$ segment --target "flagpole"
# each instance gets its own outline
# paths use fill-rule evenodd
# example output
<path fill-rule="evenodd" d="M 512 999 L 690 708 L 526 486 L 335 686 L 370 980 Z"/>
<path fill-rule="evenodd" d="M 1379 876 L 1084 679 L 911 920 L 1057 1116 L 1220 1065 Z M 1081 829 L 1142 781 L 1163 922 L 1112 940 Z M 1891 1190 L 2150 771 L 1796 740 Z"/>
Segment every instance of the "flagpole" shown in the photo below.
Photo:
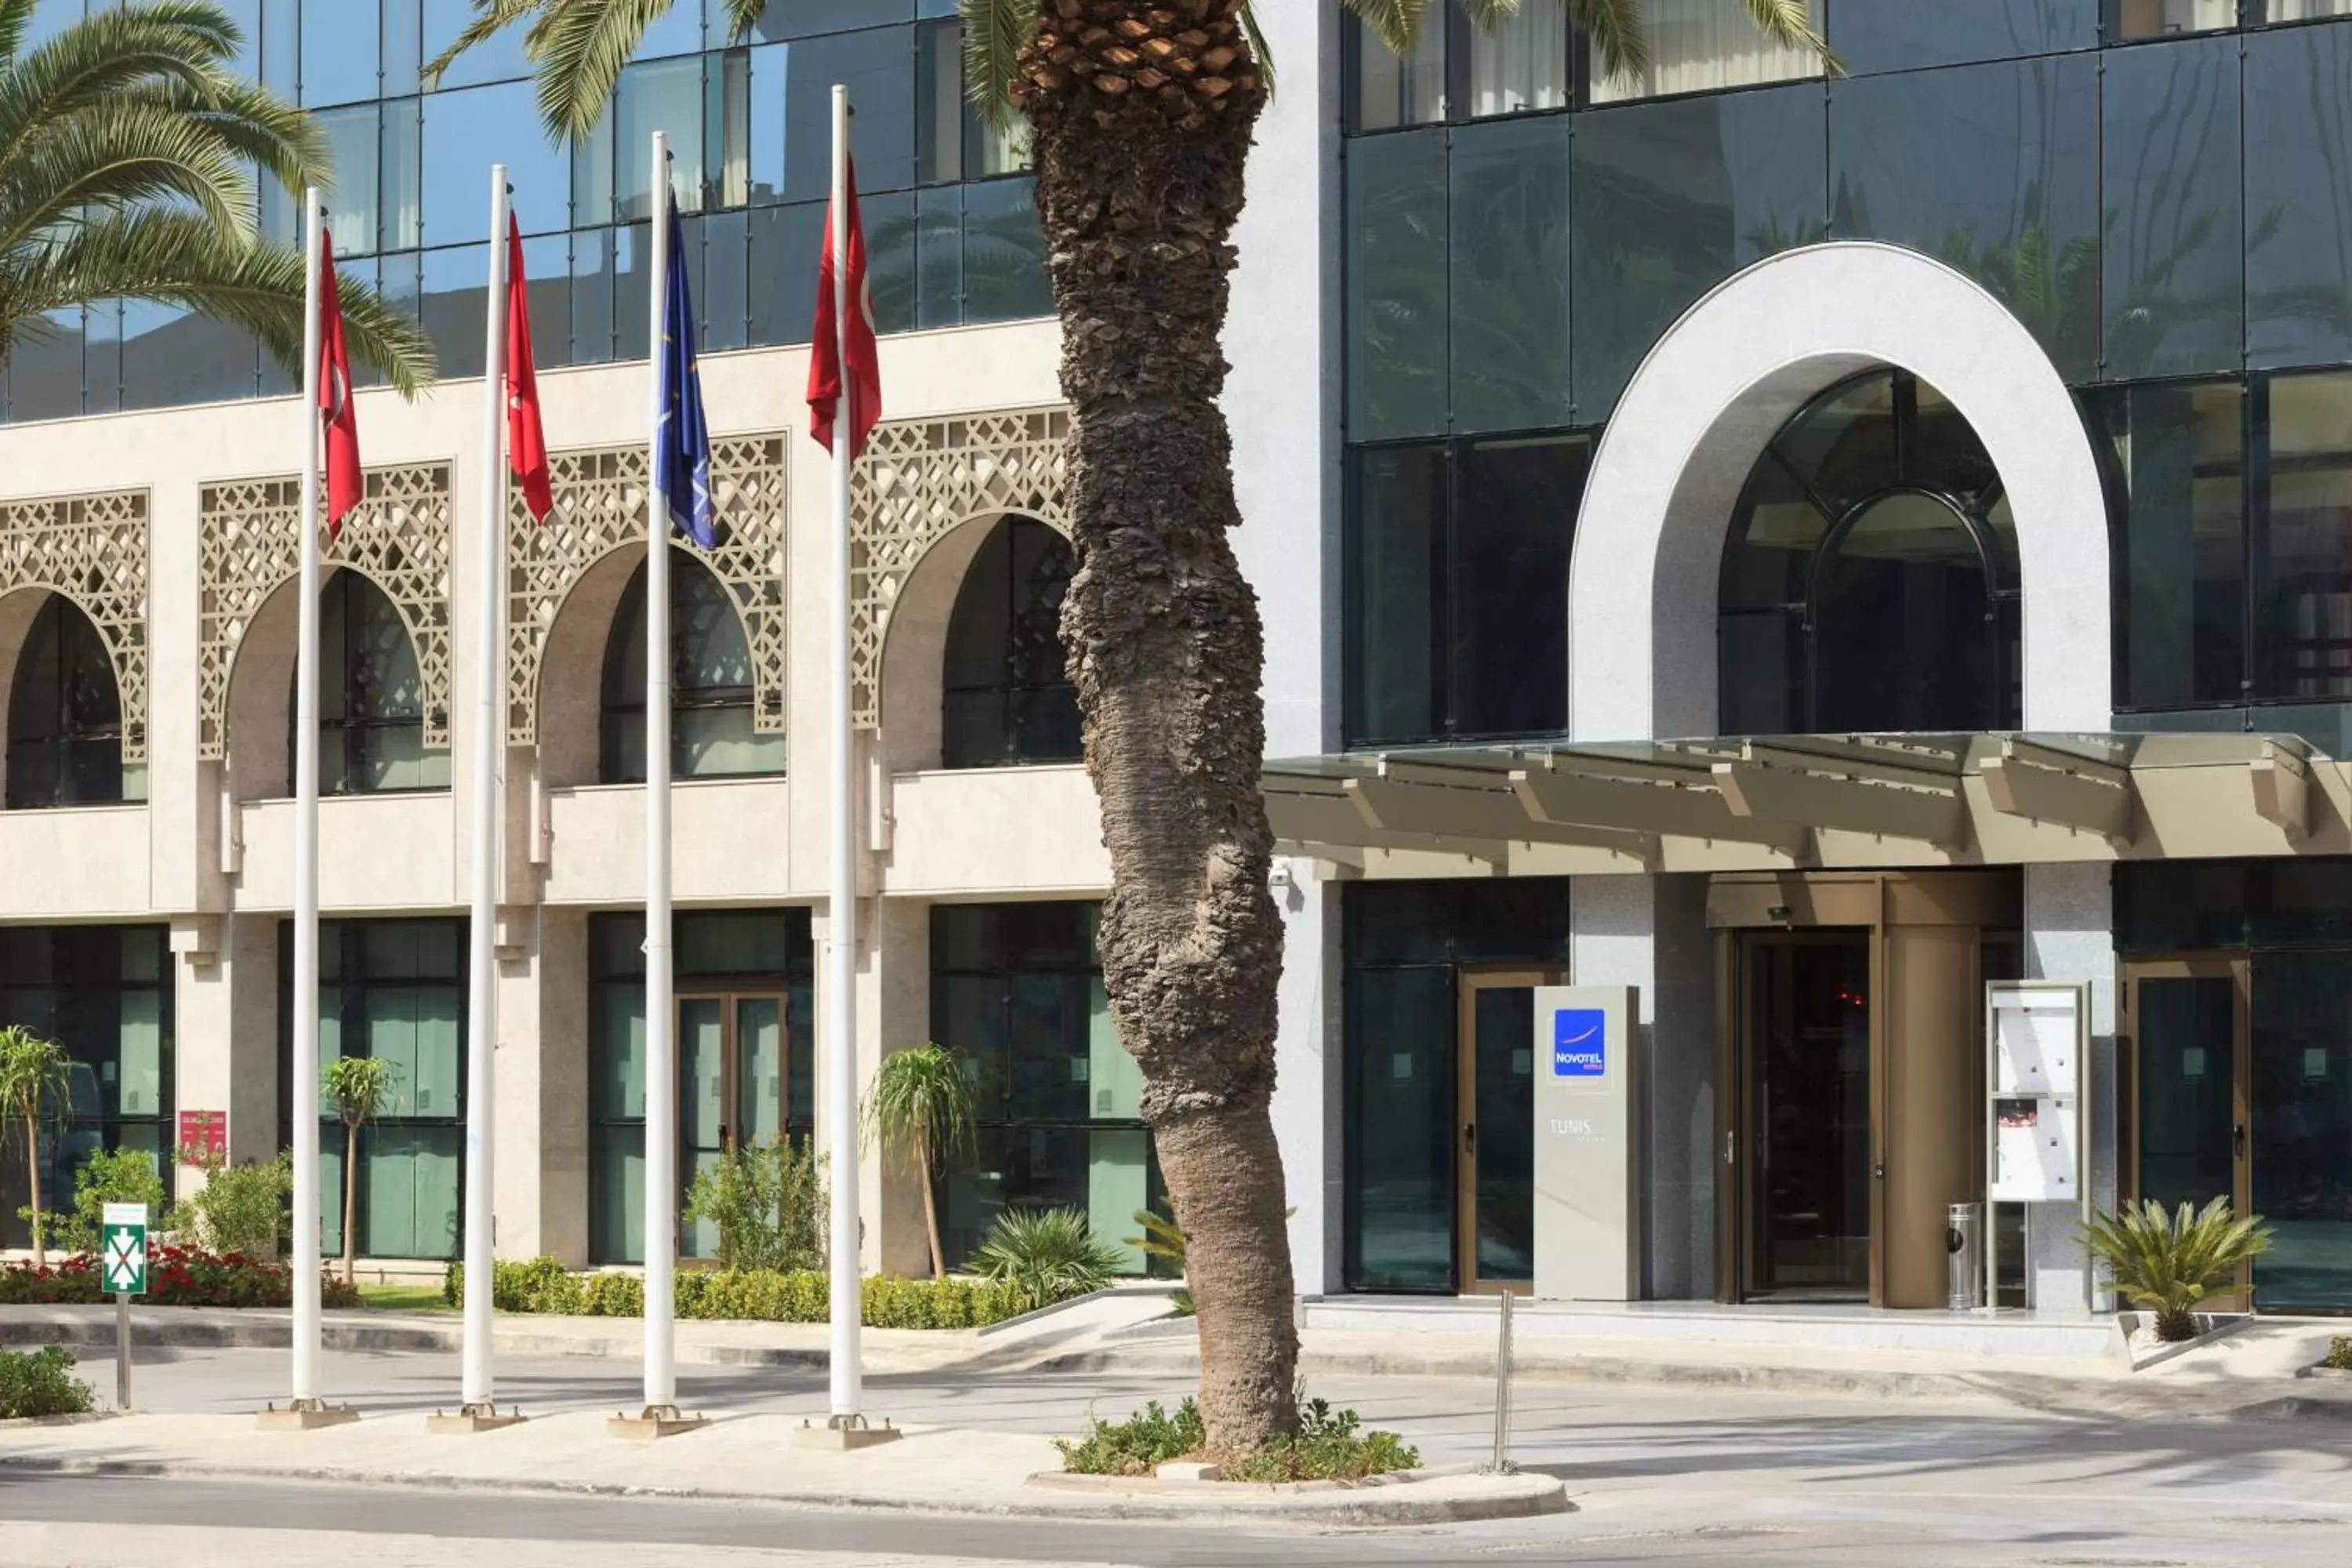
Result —
<path fill-rule="evenodd" d="M 465 1273 L 461 1419 L 495 1419 L 492 1334 L 494 1254 L 496 973 L 495 954 L 498 874 L 497 792 L 504 729 L 499 716 L 503 656 L 503 539 L 505 521 L 504 395 L 507 347 L 508 168 L 499 163 L 490 169 L 489 271 L 486 299 L 486 346 L 482 441 L 471 802 L 466 1163 Z"/>
<path fill-rule="evenodd" d="M 662 378 L 667 282 L 669 176 L 666 132 L 651 134 L 649 374 L 651 412 L 646 491 L 647 526 L 645 763 L 646 834 L 645 967 L 646 976 L 644 1393 L 646 1420 L 677 1415 L 674 1347 L 674 1281 L 677 1203 L 677 1066 L 674 1034 L 671 874 L 669 522 L 663 497 L 655 488 L 663 416 Z"/>
<path fill-rule="evenodd" d="M 299 472 L 300 500 L 295 743 L 293 1009 L 290 1098 L 292 1110 L 292 1408 L 298 1412 L 322 1410 L 319 1383 L 321 1323 L 319 941 L 318 842 L 319 815 L 320 518 L 321 277 L 324 255 L 321 192 L 312 185 L 305 193 L 306 281 Z M 344 1182 L 357 1181 L 358 1172 L 346 1170 Z"/>
<path fill-rule="evenodd" d="M 850 309 L 847 182 L 850 110 L 846 86 L 832 88 L 831 231 L 835 349 L 842 380 L 832 449 L 833 582 L 830 601 L 832 804 L 824 1044 L 825 1126 L 832 1201 L 830 1247 L 830 1426 L 846 1431 L 863 1428 L 860 1346 L 862 1313 L 855 1005 L 856 919 L 853 830 L 855 779 L 850 680 L 851 662 L 849 504 L 856 428 L 847 338 Z"/>

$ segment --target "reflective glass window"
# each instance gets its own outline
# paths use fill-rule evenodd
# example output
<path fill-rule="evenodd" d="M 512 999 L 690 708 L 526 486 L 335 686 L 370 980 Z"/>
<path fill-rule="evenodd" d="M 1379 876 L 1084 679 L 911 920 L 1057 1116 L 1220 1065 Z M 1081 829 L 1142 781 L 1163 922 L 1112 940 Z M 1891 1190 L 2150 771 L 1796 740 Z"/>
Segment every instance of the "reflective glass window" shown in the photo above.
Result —
<path fill-rule="evenodd" d="M 115 412 L 121 405 L 122 302 L 117 299 L 93 302 L 83 311 L 83 412 L 91 414 Z M 276 363 L 268 355 L 264 356 L 265 369 Z"/>
<path fill-rule="evenodd" d="M 2352 698 L 2352 373 L 2282 375 L 2256 387 L 2255 437 L 2267 473 L 2254 498 L 2254 695 L 2258 698 Z"/>
<path fill-rule="evenodd" d="M 2245 0 L 2249 21 L 2262 21 L 2274 24 L 2315 20 L 2352 15 L 2352 0 Z"/>
<path fill-rule="evenodd" d="M 1348 420 L 1350 438 L 1362 440 L 1442 434 L 1447 418 L 1447 151 L 1443 131 L 1368 139 L 1351 144 L 1347 162 L 1347 221 Z"/>
<path fill-rule="evenodd" d="M 633 58 L 645 59 L 698 52 L 704 47 L 701 8 L 690 0 L 680 0 L 649 21 Z M 723 11 L 720 18 L 723 30 Z"/>
<path fill-rule="evenodd" d="M 699 347 L 711 352 L 745 347 L 748 326 L 748 232 L 744 212 L 710 214 L 699 223 L 703 267 L 695 300 L 701 320 Z"/>
<path fill-rule="evenodd" d="M 2338 26 L 2262 32 L 2244 40 L 2247 363 L 2259 368 L 2352 360 L 2352 319 L 2344 307 L 2352 291 L 2352 33 Z"/>
<path fill-rule="evenodd" d="M 421 0 L 381 0 L 382 93 L 388 98 L 419 91 L 422 59 Z"/>
<path fill-rule="evenodd" d="M 614 216 L 624 221 L 642 221 L 650 217 L 653 173 L 649 170 L 652 132 L 665 131 L 668 137 L 671 189 L 681 213 L 700 210 L 704 188 L 702 134 L 705 119 L 701 58 L 698 57 L 649 61 L 626 68 L 619 78 L 613 111 L 614 184 L 612 198 Z"/>
<path fill-rule="evenodd" d="M 385 250 L 410 249 L 422 244 L 422 101 L 415 98 L 382 105 L 381 142 L 377 162 L 379 190 L 379 246 Z"/>
<path fill-rule="evenodd" d="M 1051 526 L 1014 515 L 996 521 L 967 569 L 950 622 L 943 663 L 943 766 L 953 768 L 1076 761 L 1081 756 L 1079 710 L 1059 632 L 1062 604 L 1076 562 L 1068 543 Z"/>
<path fill-rule="evenodd" d="M 789 48 L 786 58 L 784 201 L 822 201 L 830 184 L 830 88 L 845 83 L 858 110 L 857 163 L 860 192 L 901 189 L 915 184 L 915 42 L 910 26 L 894 26 L 804 39 Z"/>
<path fill-rule="evenodd" d="M 9 417 L 16 422 L 76 416 L 84 412 L 84 311 L 79 306 L 46 311 L 29 321 L 12 348 L 6 363 Z"/>
<path fill-rule="evenodd" d="M 531 344 L 536 367 L 544 370 L 572 363 L 569 319 L 570 280 L 568 274 L 569 242 L 566 236 L 558 235 L 525 239 L 523 266 Z"/>
<path fill-rule="evenodd" d="M 914 97 L 916 178 L 919 184 L 930 184 L 955 181 L 962 177 L 964 102 L 960 24 L 951 18 L 929 21 L 917 28 L 917 86 Z"/>
<path fill-rule="evenodd" d="M 363 254 L 378 249 L 378 162 L 380 152 L 379 113 L 375 104 L 364 104 L 351 108 L 323 111 L 313 116 L 314 122 L 329 142 L 334 181 L 322 198 L 322 217 L 330 232 L 338 236 L 341 248 Z"/>
<path fill-rule="evenodd" d="M 1468 77 L 1463 98 L 1468 116 L 1483 117 L 1567 107 L 1570 100 L 1570 25 L 1565 0 L 1522 0 L 1515 13 L 1496 18 L 1491 26 L 1475 26 L 1453 7 L 1433 7 L 1428 26 L 1434 31 L 1442 15 L 1454 16 L 1465 38 L 1460 53 Z"/>
<path fill-rule="evenodd" d="M 378 95 L 379 38 L 375 25 L 376 17 L 375 0 L 300 0 L 300 102 L 311 108 L 372 100 Z"/>
<path fill-rule="evenodd" d="M 509 26 L 457 57 L 448 67 L 439 84 L 444 89 L 457 89 L 484 83 L 528 78 L 531 68 L 523 49 L 526 26 Z M 423 0 L 423 56 L 427 61 L 438 56 L 475 18 L 474 0 Z"/>
<path fill-rule="evenodd" d="M 1822 157 L 1826 107 L 1819 87 L 1802 86 L 1618 108 L 1579 117 L 1574 138 L 1575 393 L 1580 419 L 1603 417 L 1648 349 L 1682 311 L 1729 274 L 1769 253 L 1822 238 L 1828 205 Z"/>
<path fill-rule="evenodd" d="M 1832 225 L 1836 237 L 1887 239 L 1927 251 L 1978 279 L 2033 332 L 2066 380 L 2089 379 L 2096 366 L 2101 285 L 2096 63 L 2085 56 L 1832 82 L 1829 91 Z"/>
<path fill-rule="evenodd" d="M 2105 66 L 2103 170 L 2106 226 L 2104 346 L 2106 377 L 2125 379 L 2238 368 L 2242 340 L 2243 248 L 2241 216 L 2240 74 L 2237 42 L 2219 37 L 2116 52 Z"/>
<path fill-rule="evenodd" d="M 1828 8 L 1827 41 L 1849 74 L 1855 75 L 2024 57 L 2094 47 L 2099 43 L 2099 0 L 1841 0 Z"/>
<path fill-rule="evenodd" d="M 1350 741 L 1360 742 L 1429 737 L 1443 733 L 1443 604 L 1449 480 L 1445 447 L 1433 444 L 1361 449 L 1354 455 L 1349 562 L 1353 574 Z"/>
<path fill-rule="evenodd" d="M 1612 74 L 1594 49 L 1589 96 L 1595 104 L 1632 98 L 1696 92 L 1821 76 L 1826 68 L 1818 52 L 1804 46 L 1777 43 L 1760 33 L 1743 0 L 1640 0 L 1650 58 L 1647 67 L 1633 74 Z M 1815 33 L 1822 25 L 1822 0 L 1808 0 Z"/>
<path fill-rule="evenodd" d="M 1035 205 L 1034 181 L 1023 178 L 979 182 L 962 187 L 962 321 L 973 322 L 1030 319 L 1054 313 L 1042 229 Z"/>
<path fill-rule="evenodd" d="M 718 577 L 683 549 L 670 556 L 672 679 L 671 762 L 673 779 L 782 773 L 787 763 L 786 736 L 756 730 L 751 658 L 740 612 Z M 641 563 L 617 607 L 604 665 L 601 775 L 605 783 L 641 783 L 645 777 L 646 572 Z"/>
<path fill-rule="evenodd" d="M 877 331 L 885 333 L 911 330 L 917 323 L 918 226 L 915 191 L 880 194 L 868 200 L 861 196 L 860 207 L 867 247 L 868 295 Z M 812 284 L 809 297 L 814 301 L 815 287 Z"/>
<path fill-rule="evenodd" d="M 1466 432 L 1564 425 L 1570 418 L 1569 270 L 1569 126 L 1564 117 L 1548 117 L 1521 122 L 1465 127 L 1454 132 L 1450 162 L 1447 287 L 1454 427 Z"/>
<path fill-rule="evenodd" d="M 259 48 L 260 82 L 277 94 L 287 99 L 298 98 L 300 63 L 299 47 L 299 0 L 260 0 Z"/>
<path fill-rule="evenodd" d="M 766 45 L 749 49 L 748 158 L 749 202 L 758 206 L 781 202 L 785 175 L 785 97 L 788 79 L 787 45 Z"/>
<path fill-rule="evenodd" d="M 2239 0 L 2107 0 L 2107 33 L 2114 39 L 2137 39 L 2231 27 L 2238 23 Z"/>
<path fill-rule="evenodd" d="M 125 790 L 121 708 L 114 666 L 104 639 L 79 607 L 61 595 L 50 595 L 36 613 L 20 647 L 8 702 L 5 804 L 12 809 L 110 803 L 143 797 L 143 777 L 135 792 Z"/>
<path fill-rule="evenodd" d="M 1994 727 L 2001 721 L 1992 674 L 1996 656 L 1990 574 L 1979 536 L 1967 517 L 1940 496 L 1897 490 L 1858 511 L 1825 545 L 1815 573 L 1810 602 L 1814 620 L 1812 729 L 1830 733 L 1889 729 L 1962 731 Z"/>
<path fill-rule="evenodd" d="M 422 106 L 421 202 L 423 243 L 432 247 L 488 239 L 488 167 L 494 161 L 507 163 L 514 212 L 526 233 L 558 231 L 568 226 L 566 152 L 549 143 L 538 122 L 534 88 L 528 81 L 427 95 Z"/>
<path fill-rule="evenodd" d="M 1402 57 L 1391 50 L 1377 31 L 1351 16 L 1347 23 L 1352 38 L 1353 73 L 1350 83 L 1350 129 L 1363 132 L 1436 121 L 1444 118 L 1446 104 L 1446 43 L 1445 7 L 1433 6 L 1411 54 Z"/>
<path fill-rule="evenodd" d="M 705 139 L 709 204 L 720 207 L 741 207 L 751 202 L 751 61 L 749 50 L 734 49 L 706 64 L 705 81 L 707 122 Z"/>
<path fill-rule="evenodd" d="M 2126 953 L 2171 952 L 2246 946 L 2251 901 L 2248 862 L 2180 860 L 2120 864 L 2114 871 L 2116 948 Z"/>
<path fill-rule="evenodd" d="M 486 243 L 430 251 L 422 256 L 419 321 L 435 344 L 439 375 L 450 379 L 481 376 L 484 373 L 485 293 L 490 249 Z"/>
<path fill-rule="evenodd" d="M 764 9 L 754 22 L 751 36 L 761 41 L 799 38 L 871 26 L 883 23 L 910 21 L 919 14 L 917 0 L 768 0 Z M 921 15 L 947 15 L 929 0 L 924 0 Z"/>
<path fill-rule="evenodd" d="M 2272 1229 L 2272 1246 L 2254 1264 L 2255 1300 L 2265 1311 L 2339 1313 L 2352 1310 L 2352 1261 L 2347 1258 L 2343 1239 L 2352 1232 L 2352 970 L 2343 952 L 2255 952 L 2251 959 L 2251 1151 L 2252 1208 Z"/>
<path fill-rule="evenodd" d="M 578 364 L 604 363 L 615 358 L 614 322 L 614 232 L 608 228 L 576 232 L 571 237 L 569 300 L 572 345 L 571 363 Z"/>
<path fill-rule="evenodd" d="M 360 572 L 338 571 L 321 590 L 320 617 L 320 788 L 323 795 L 341 795 L 448 787 L 449 753 L 445 750 L 427 751 L 423 743 L 424 689 L 412 639 L 401 615 L 381 590 Z"/>
<path fill-rule="evenodd" d="M 2116 707 L 2165 708 L 2237 700 L 2243 691 L 2245 618 L 2244 395 L 2236 380 L 2119 388 L 2105 401 L 2105 421 L 2116 464 L 2118 524 L 2114 532 L 2116 630 Z"/>
<path fill-rule="evenodd" d="M 1462 442 L 1457 445 L 1453 521 L 1451 631 L 1452 731 L 1460 735 L 1559 733 L 1566 729 L 1568 566 L 1577 502 L 1580 500 L 1590 448 L 1583 437 L 1550 436 Z"/>
<path fill-rule="evenodd" d="M 122 367 L 124 409 L 158 407 L 255 395 L 258 345 L 241 328 L 207 319 L 176 306 L 143 301 L 126 301 L 123 311 Z"/>

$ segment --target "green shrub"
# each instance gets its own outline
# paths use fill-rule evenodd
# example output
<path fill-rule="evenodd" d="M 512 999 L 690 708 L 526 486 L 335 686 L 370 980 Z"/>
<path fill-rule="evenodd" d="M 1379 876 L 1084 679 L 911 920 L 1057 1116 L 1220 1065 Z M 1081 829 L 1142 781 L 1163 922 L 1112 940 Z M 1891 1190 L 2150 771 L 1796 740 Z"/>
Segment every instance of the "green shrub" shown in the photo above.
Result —
<path fill-rule="evenodd" d="M 1085 1214 L 1076 1208 L 1063 1207 L 1032 1211 L 1008 1210 L 998 1215 L 982 1246 L 973 1253 L 969 1266 L 984 1278 L 1017 1288 L 1030 1310 L 1104 1289 L 1121 1271 L 1126 1260 L 1120 1249 L 1093 1235 Z"/>
<path fill-rule="evenodd" d="M 79 1168 L 75 1177 L 72 1210 L 47 1215 L 48 1241 L 62 1251 L 94 1257 L 100 1249 L 104 1205 L 109 1203 L 137 1203 L 146 1205 L 152 1231 L 170 1229 L 167 1190 L 151 1155 L 135 1147 L 95 1151 Z"/>
<path fill-rule="evenodd" d="M 1194 1399 L 1187 1396 L 1171 1415 L 1156 1399 L 1121 1422 L 1112 1423 L 1090 1415 L 1086 1434 L 1077 1440 L 1057 1438 L 1053 1440 L 1068 1473 L 1120 1476 L 1150 1475 L 1160 1463 L 1199 1453 L 1205 1443 L 1205 1426 Z"/>
<path fill-rule="evenodd" d="M 568 1272 L 556 1258 L 542 1257 L 526 1260 L 499 1260 L 494 1267 L 492 1288 L 492 1310 L 515 1313 L 578 1314 L 586 1310 L 582 1282 Z M 451 1263 L 445 1277 L 444 1298 L 451 1306 L 462 1306 L 464 1300 L 464 1268 L 462 1263 Z"/>
<path fill-rule="evenodd" d="M 636 1275 L 602 1272 L 588 1275 L 584 1287 L 583 1310 L 586 1315 L 622 1318 L 639 1318 L 643 1316 L 644 1285 L 642 1278 Z"/>
<path fill-rule="evenodd" d="M 75 1376 L 76 1363 L 71 1352 L 62 1345 L 52 1345 L 31 1352 L 0 1352 L 0 1420 L 87 1413 L 94 1407 L 94 1394 L 90 1385 Z"/>
<path fill-rule="evenodd" d="M 788 1138 L 753 1146 L 734 1146 L 695 1174 L 683 1215 L 687 1223 L 710 1223 L 719 1230 L 719 1258 L 722 1270 L 795 1270 L 819 1268 L 823 1258 L 821 1234 L 827 1204 L 822 1163 L 809 1138 L 796 1143 Z"/>
<path fill-rule="evenodd" d="M 273 1161 L 231 1164 L 222 1155 L 182 1150 L 181 1161 L 207 1173 L 202 1189 L 174 1212 L 174 1222 L 195 1242 L 211 1251 L 264 1258 L 282 1255 L 289 1237 L 289 1203 L 292 1181 L 290 1153 L 281 1151 Z"/>
<path fill-rule="evenodd" d="M 2338 1335 L 2332 1338 L 2327 1354 L 2323 1364 L 2330 1369 L 2352 1371 L 2352 1336 Z"/>
<path fill-rule="evenodd" d="M 2080 1234 L 2095 1257 L 2107 1265 L 2116 1291 L 2133 1302 L 2154 1312 L 2157 1337 L 2168 1342 L 2195 1337 L 2194 1310 L 2210 1293 L 2232 1288 L 2243 1266 L 2268 1249 L 2273 1234 L 2258 1216 L 2235 1217 L 2229 1196 L 2216 1196 L 2199 1211 L 2184 1201 L 2175 1215 L 2153 1199 L 2114 1215 L 2095 1214 Z"/>
<path fill-rule="evenodd" d="M 1281 1439 L 1255 1453 L 1237 1458 L 1220 1466 L 1223 1479 L 1246 1482 L 1282 1482 L 1320 1479 L 1350 1479 L 1415 1468 L 1421 1460 L 1417 1451 L 1391 1431 L 1360 1431 L 1360 1418 L 1354 1410 L 1333 1411 L 1327 1401 L 1317 1399 L 1301 1403 L 1299 1432 L 1295 1437 Z"/>
<path fill-rule="evenodd" d="M 830 1317 L 830 1277 L 816 1270 L 686 1270 L 674 1277 L 674 1311 L 678 1320 L 824 1322 Z M 861 1281 L 862 1318 L 867 1327 L 960 1329 L 984 1326 L 1017 1316 L 1028 1308 L 1019 1286 L 959 1277 L 939 1281 L 874 1275 Z M 493 1300 L 497 1310 L 635 1319 L 643 1315 L 644 1284 L 639 1275 L 600 1272 L 570 1274 L 552 1258 L 499 1262 Z M 462 1265 L 452 1264 L 444 1299 L 461 1306 L 464 1288 Z"/>

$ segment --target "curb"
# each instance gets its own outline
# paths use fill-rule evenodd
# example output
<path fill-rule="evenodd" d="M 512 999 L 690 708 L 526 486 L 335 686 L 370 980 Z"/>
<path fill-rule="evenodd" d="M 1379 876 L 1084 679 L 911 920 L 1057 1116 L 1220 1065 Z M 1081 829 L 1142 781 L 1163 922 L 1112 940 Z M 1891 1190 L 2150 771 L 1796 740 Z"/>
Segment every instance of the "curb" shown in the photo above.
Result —
<path fill-rule="evenodd" d="M 191 1480 L 262 1484 L 289 1482 L 499 1496 L 586 1497 L 762 1507 L 797 1511 L 854 1511 L 942 1518 L 1015 1518 L 1067 1522 L 1107 1520 L 1210 1521 L 1400 1527 L 1539 1516 L 1571 1511 L 1564 1481 L 1528 1473 L 1508 1478 L 1512 1489 L 1478 1496 L 1444 1498 L 1377 1497 L 1378 1488 L 1307 1494 L 1305 1498 L 1276 1497 L 1192 1502 L 1133 1495 L 1055 1505 L 1041 1500 L 955 1505 L 842 1492 L 780 1496 L 711 1489 L 685 1489 L 558 1480 L 523 1480 L 432 1475 L 394 1477 L 330 1467 L 247 1468 L 161 1460 L 86 1459 L 0 1454 L 0 1471 L 89 1478 Z"/>
<path fill-rule="evenodd" d="M 143 1321 L 133 1318 L 133 1346 L 148 1350 L 200 1349 L 288 1350 L 291 1344 L 291 1325 L 285 1321 Z M 365 1323 L 328 1316 L 322 1321 L 321 1345 L 328 1350 L 365 1352 L 415 1352 L 456 1353 L 463 1349 L 462 1327 Z M 492 1334 L 495 1353 L 520 1357 L 602 1359 L 636 1355 L 641 1342 L 635 1337 L 585 1338 L 548 1336 L 525 1330 L 499 1329 Z M 675 1359 L 682 1365 L 785 1367 L 820 1371 L 829 1364 L 826 1351 L 793 1347 L 680 1342 Z M 37 1321 L 0 1321 L 0 1349 L 61 1343 L 79 1349 L 110 1349 L 117 1342 L 113 1323 L 65 1319 Z"/>

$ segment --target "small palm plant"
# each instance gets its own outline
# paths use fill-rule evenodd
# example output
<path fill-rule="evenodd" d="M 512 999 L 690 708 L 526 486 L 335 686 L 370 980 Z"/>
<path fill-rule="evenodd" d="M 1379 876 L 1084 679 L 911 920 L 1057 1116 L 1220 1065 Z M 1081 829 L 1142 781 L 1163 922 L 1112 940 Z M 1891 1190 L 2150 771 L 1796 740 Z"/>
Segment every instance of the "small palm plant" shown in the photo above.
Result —
<path fill-rule="evenodd" d="M 970 1085 L 953 1051 L 929 1042 L 888 1055 L 877 1072 L 865 1108 L 868 1128 L 887 1151 L 910 1164 L 921 1188 L 933 1278 L 945 1279 L 946 1270 L 934 1188 L 941 1160 L 971 1138 L 975 1104 Z"/>
<path fill-rule="evenodd" d="M 344 1283 L 353 1283 L 356 1250 L 355 1227 L 359 1145 L 362 1128 L 394 1107 L 399 1075 L 397 1064 L 389 1058 L 370 1057 L 340 1057 L 325 1065 L 320 1080 L 323 1092 L 334 1105 L 346 1131 L 341 1235 L 341 1263 Z"/>
<path fill-rule="evenodd" d="M 1086 1215 L 1076 1208 L 1061 1207 L 1031 1211 L 1007 1210 L 997 1216 L 983 1244 L 972 1254 L 969 1266 L 989 1280 L 1010 1284 L 1021 1293 L 1029 1310 L 1104 1289 L 1125 1265 L 1121 1249 L 1092 1234 Z"/>
<path fill-rule="evenodd" d="M 1185 1237 L 1179 1223 L 1171 1215 L 1151 1209 L 1139 1209 L 1132 1215 L 1143 1235 L 1126 1238 L 1126 1244 L 1147 1256 L 1172 1264 L 1180 1279 L 1188 1280 Z M 1178 1317 L 1192 1316 L 1197 1310 L 1187 1282 L 1171 1294 L 1171 1304 Z"/>
<path fill-rule="evenodd" d="M 35 1266 L 46 1267 L 46 1223 L 41 1203 L 41 1131 L 46 1124 L 61 1123 L 69 1116 L 73 1077 L 77 1066 L 60 1043 L 39 1036 L 20 1025 L 0 1028 L 0 1142 L 15 1132 L 22 1132 L 26 1149 L 29 1204 L 24 1215 L 30 1221 Z"/>
<path fill-rule="evenodd" d="M 2195 1308 L 2210 1295 L 2233 1285 L 2245 1264 L 2269 1248 L 2273 1233 L 2258 1215 L 2234 1216 L 2230 1197 L 2217 1195 L 2199 1211 L 2184 1201 L 2173 1214 L 2153 1198 L 2113 1215 L 2095 1214 L 2081 1233 L 2095 1257 L 2106 1264 L 2117 1291 L 2136 1304 L 2153 1310 L 2158 1338 L 2169 1342 L 2196 1337 Z"/>

